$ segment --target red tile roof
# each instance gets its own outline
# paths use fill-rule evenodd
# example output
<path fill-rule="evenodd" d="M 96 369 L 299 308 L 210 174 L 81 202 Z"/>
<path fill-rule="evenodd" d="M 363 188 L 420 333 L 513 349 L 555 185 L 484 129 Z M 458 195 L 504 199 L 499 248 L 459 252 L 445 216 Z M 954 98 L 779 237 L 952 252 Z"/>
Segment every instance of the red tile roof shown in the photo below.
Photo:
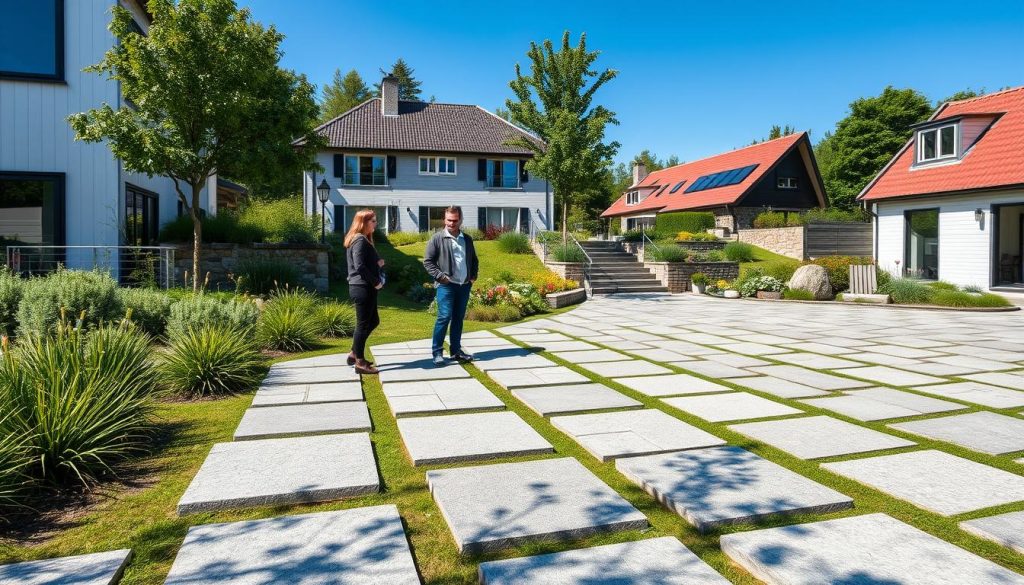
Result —
<path fill-rule="evenodd" d="M 931 119 L 935 121 L 969 115 L 990 114 L 999 117 L 957 163 L 912 168 L 915 152 L 913 138 L 862 192 L 859 199 L 870 201 L 919 195 L 999 188 L 1024 184 L 1024 86 L 974 98 L 947 103 L 938 109 Z"/>
<path fill-rule="evenodd" d="M 810 143 L 805 131 L 703 159 L 652 172 L 638 184 L 630 187 L 671 185 L 657 195 L 649 196 L 638 204 L 626 206 L 625 194 L 602 213 L 602 218 L 645 212 L 666 212 L 706 208 L 734 204 L 781 159 L 803 139 Z M 740 183 L 686 194 L 686 189 L 701 176 L 746 166 L 756 164 L 757 168 Z M 685 179 L 685 185 L 673 194 L 668 194 L 674 185 Z"/>

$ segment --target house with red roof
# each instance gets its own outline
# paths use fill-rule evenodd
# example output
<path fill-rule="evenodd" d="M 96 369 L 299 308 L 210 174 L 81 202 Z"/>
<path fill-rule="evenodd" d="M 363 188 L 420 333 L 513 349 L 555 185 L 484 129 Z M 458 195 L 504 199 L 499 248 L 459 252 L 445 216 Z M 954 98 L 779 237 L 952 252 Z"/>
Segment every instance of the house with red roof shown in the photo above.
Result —
<path fill-rule="evenodd" d="M 928 121 L 915 126 L 911 139 L 863 190 L 858 197 L 874 215 L 874 252 L 879 265 L 896 275 L 990 288 L 1004 286 L 1023 287 L 1024 229 L 1024 86 L 941 105 Z"/>
<path fill-rule="evenodd" d="M 812 208 L 825 206 L 825 193 L 807 132 L 801 132 L 706 158 L 647 173 L 642 165 L 633 165 L 633 183 L 618 200 L 602 213 L 602 217 L 621 219 L 623 230 L 653 225 L 657 214 L 684 211 L 711 211 L 716 215 L 716 226 L 732 231 L 751 227 L 754 216 L 767 209 L 797 212 Z"/>

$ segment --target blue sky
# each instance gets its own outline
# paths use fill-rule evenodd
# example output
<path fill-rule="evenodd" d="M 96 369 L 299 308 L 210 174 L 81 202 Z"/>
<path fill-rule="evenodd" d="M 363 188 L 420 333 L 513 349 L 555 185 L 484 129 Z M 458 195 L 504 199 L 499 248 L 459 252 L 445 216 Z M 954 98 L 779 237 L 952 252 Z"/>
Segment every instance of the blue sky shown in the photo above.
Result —
<path fill-rule="evenodd" d="M 302 72 L 320 88 L 331 79 L 334 69 L 355 69 L 370 83 L 379 81 L 379 70 L 402 56 L 414 69 L 425 98 L 432 95 L 442 102 L 478 104 L 492 111 L 512 95 L 508 85 L 517 62 L 527 67 L 525 55 L 531 41 L 559 40 L 564 30 L 587 33 L 588 48 L 602 51 L 596 65 L 617 70 L 619 75 L 598 94 L 598 101 L 615 112 L 621 125 L 609 128 L 608 138 L 622 143 L 617 160 L 624 162 L 646 147 L 662 157 L 672 154 L 689 161 L 748 144 L 765 135 L 773 123 L 811 130 L 815 142 L 847 113 L 849 101 L 862 96 L 877 95 L 887 85 L 916 88 L 935 101 L 963 88 L 994 90 L 1024 83 L 1024 0 L 974 0 L 970 2 L 739 1 L 642 3 L 560 2 L 519 2 L 506 5 L 472 2 L 342 2 L 327 0 L 239 0 L 261 23 L 272 24 L 285 34 L 283 66 Z"/>

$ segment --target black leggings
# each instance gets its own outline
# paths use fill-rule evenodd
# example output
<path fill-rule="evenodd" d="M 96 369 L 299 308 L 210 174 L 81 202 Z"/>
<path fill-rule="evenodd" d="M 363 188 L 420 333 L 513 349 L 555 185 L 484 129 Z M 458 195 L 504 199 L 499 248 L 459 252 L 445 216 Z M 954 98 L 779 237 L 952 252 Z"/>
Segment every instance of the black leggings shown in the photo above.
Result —
<path fill-rule="evenodd" d="M 378 313 L 378 291 L 373 287 L 365 285 L 350 285 L 350 297 L 355 305 L 356 317 L 356 324 L 353 336 L 352 352 L 357 359 L 365 360 L 365 349 L 367 340 L 372 331 L 381 323 Z"/>

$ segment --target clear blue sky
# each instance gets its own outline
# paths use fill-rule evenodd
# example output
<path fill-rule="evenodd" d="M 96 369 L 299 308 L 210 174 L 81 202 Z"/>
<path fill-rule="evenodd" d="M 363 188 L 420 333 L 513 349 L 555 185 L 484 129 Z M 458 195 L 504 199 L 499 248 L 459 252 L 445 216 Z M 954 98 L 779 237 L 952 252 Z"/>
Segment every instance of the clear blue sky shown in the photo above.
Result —
<path fill-rule="evenodd" d="M 525 55 L 531 41 L 559 40 L 564 30 L 587 33 L 588 48 L 602 51 L 596 65 L 617 70 L 619 75 L 598 94 L 598 101 L 615 112 L 621 125 L 609 128 L 608 137 L 621 143 L 618 161 L 626 161 L 646 147 L 663 158 L 672 153 L 689 161 L 741 146 L 765 135 L 774 123 L 811 131 L 814 142 L 846 115 L 849 102 L 860 96 L 877 95 L 887 85 L 917 89 L 934 101 L 966 88 L 993 90 L 1024 83 L 1024 0 L 921 1 L 748 1 L 611 3 L 571 1 L 496 3 L 418 1 L 361 2 L 322 0 L 239 0 L 261 23 L 272 24 L 285 35 L 283 66 L 302 72 L 320 88 L 331 79 L 334 69 L 356 69 L 369 84 L 379 81 L 379 70 L 402 56 L 414 69 L 425 98 L 432 95 L 442 102 L 477 104 L 492 111 L 512 95 L 508 85 L 517 62 L 527 67 Z"/>

